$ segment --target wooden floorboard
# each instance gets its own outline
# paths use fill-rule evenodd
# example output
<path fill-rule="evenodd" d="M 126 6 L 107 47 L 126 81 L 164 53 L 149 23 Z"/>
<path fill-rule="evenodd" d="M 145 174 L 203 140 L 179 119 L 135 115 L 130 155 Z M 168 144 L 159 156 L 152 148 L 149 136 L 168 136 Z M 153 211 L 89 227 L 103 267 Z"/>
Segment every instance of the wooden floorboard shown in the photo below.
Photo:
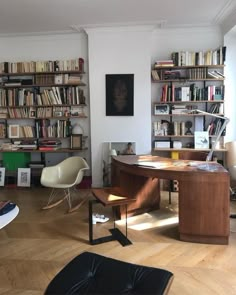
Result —
<path fill-rule="evenodd" d="M 123 248 L 118 242 L 114 241 L 108 243 L 92 246 L 88 243 L 88 204 L 86 203 L 76 212 L 67 214 L 68 207 L 65 202 L 54 208 L 47 210 L 40 210 L 46 203 L 49 192 L 47 188 L 0 189 L 0 200 L 9 199 L 17 203 L 20 209 L 19 215 L 8 225 L 0 230 L 0 294 L 35 295 L 42 294 L 50 281 L 70 260 L 84 251 L 88 251 L 129 262 L 168 269 L 175 274 L 174 280 L 169 295 L 182 294 L 200 295 L 214 294 L 236 294 L 236 219 L 231 219 L 230 245 L 213 245 L 181 242 L 178 238 L 178 225 L 176 221 L 165 225 L 157 222 L 159 218 L 168 216 L 165 220 L 170 220 L 177 215 L 178 205 L 178 198 L 176 192 L 172 198 L 173 204 L 169 206 L 166 192 L 162 194 L 161 210 L 147 213 L 146 215 L 140 216 L 135 220 L 130 217 L 129 222 L 128 237 L 134 244 Z M 95 225 L 95 237 L 107 233 L 112 223 Z M 79 198 L 92 198 L 90 191 L 82 190 L 81 194 L 77 193 L 74 202 L 75 204 Z M 111 217 L 110 209 L 98 205 L 95 209 L 98 213 L 103 213 Z M 236 200 L 231 205 L 231 210 L 236 213 Z M 121 221 L 118 225 L 122 231 L 124 227 Z"/>

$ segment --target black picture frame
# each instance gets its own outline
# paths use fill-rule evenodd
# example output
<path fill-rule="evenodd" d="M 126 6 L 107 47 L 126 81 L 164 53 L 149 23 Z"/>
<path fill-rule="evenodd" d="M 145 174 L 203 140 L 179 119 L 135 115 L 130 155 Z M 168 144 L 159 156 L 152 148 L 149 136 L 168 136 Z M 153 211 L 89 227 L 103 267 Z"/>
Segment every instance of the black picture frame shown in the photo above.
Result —
<path fill-rule="evenodd" d="M 134 116 L 134 74 L 106 74 L 106 116 Z"/>
<path fill-rule="evenodd" d="M 71 137 L 71 149 L 83 150 L 82 149 L 82 134 L 72 134 Z"/>

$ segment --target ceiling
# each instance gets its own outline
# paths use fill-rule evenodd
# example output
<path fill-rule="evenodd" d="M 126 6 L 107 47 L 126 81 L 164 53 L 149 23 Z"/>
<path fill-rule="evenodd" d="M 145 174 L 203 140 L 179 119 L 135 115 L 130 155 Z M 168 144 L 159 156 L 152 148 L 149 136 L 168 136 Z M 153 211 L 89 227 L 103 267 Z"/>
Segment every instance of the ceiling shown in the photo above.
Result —
<path fill-rule="evenodd" d="M 140 25 L 153 24 L 160 28 L 165 27 L 202 26 L 220 25 L 225 22 L 232 11 L 235 13 L 236 9 L 236 0 L 144 0 L 146 1 L 138 0 L 0 0 L 0 35 L 31 34 L 72 32 L 87 27 L 127 25 Z"/>

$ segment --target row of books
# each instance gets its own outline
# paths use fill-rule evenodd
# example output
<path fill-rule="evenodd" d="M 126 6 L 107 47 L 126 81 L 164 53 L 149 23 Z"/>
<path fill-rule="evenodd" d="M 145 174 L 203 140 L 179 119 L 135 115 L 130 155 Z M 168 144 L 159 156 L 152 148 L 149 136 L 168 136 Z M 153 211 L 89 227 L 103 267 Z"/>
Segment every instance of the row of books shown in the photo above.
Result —
<path fill-rule="evenodd" d="M 7 125 L 3 123 L 0 124 L 1 131 L 2 137 L 0 138 L 6 138 L 8 133 L 8 138 L 45 138 L 50 137 L 65 138 L 70 136 L 72 132 L 72 128 L 70 120 L 58 120 L 54 123 L 53 124 L 49 121 L 51 120 L 44 119 L 40 119 L 42 120 L 36 120 L 35 122 L 35 126 L 29 125 L 25 125 L 11 124 Z M 6 135 L 6 131 L 7 129 L 7 133 Z"/>
<path fill-rule="evenodd" d="M 195 52 L 185 51 L 173 52 L 171 55 L 171 59 L 173 60 L 173 64 L 176 66 L 188 66 L 215 65 L 223 65 L 226 59 L 226 46 L 225 46 L 218 47 L 220 48 L 205 51 L 201 51 Z"/>
<path fill-rule="evenodd" d="M 50 137 L 57 138 L 65 138 L 70 136 L 72 132 L 72 128 L 71 123 L 69 120 L 57 120 L 56 123 L 53 124 L 49 121 L 51 120 L 43 119 L 41 120 L 36 120 L 35 125 L 35 134 L 37 138 L 46 138 Z"/>
<path fill-rule="evenodd" d="M 23 73 L 44 72 L 66 71 L 79 71 L 84 72 L 84 59 L 82 58 L 74 58 L 76 59 L 62 60 L 58 60 L 50 61 L 52 60 L 42 61 L 33 61 L 11 62 L 1 62 L 0 65 L 0 72 L 1 74 L 6 73 Z"/>
<path fill-rule="evenodd" d="M 5 77 L 5 76 L 0 78 L 0 83 L 4 86 L 13 87 L 24 86 L 28 86 L 28 87 L 32 85 L 36 86 L 39 85 L 39 86 L 43 85 L 43 86 L 56 84 L 60 84 L 65 85 L 63 84 L 74 85 L 80 85 L 80 84 L 84 85 L 82 81 L 81 76 L 80 74 L 72 74 L 66 73 L 68 74 L 38 74 L 36 75 L 32 78 L 25 78 L 27 77 L 17 78 Z"/>
<path fill-rule="evenodd" d="M 38 92 L 36 89 L 32 90 L 16 88 L 12 89 L 0 89 L 0 106 L 16 106 L 49 105 L 72 104 L 76 105 L 81 104 L 85 104 L 85 98 L 83 89 L 80 89 L 79 86 L 72 86 L 68 87 L 52 87 L 48 89 L 44 89 L 42 92 Z"/>
<path fill-rule="evenodd" d="M 154 136 L 158 136 L 173 135 L 185 135 L 186 133 L 186 122 L 182 121 L 183 122 L 174 121 L 176 122 L 168 122 L 168 125 L 166 121 L 163 120 L 161 121 L 154 122 L 153 126 L 153 130 Z"/>
<path fill-rule="evenodd" d="M 207 129 L 207 130 L 209 134 L 210 135 L 215 135 L 219 134 L 219 132 L 223 123 L 222 124 L 222 120 L 218 118 L 217 118 L 213 120 L 212 120 L 209 125 Z M 225 134 L 225 130 L 222 135 L 223 137 Z"/>
<path fill-rule="evenodd" d="M 60 140 L 44 140 L 40 141 L 34 140 L 30 140 L 26 139 L 28 140 L 12 140 L 12 143 L 14 147 L 14 149 L 18 150 L 19 149 L 26 150 L 30 149 L 31 150 L 36 150 L 36 149 L 44 151 L 48 150 L 56 150 L 60 148 L 62 144 Z M 39 164 L 38 161 L 36 166 L 34 162 L 33 162 L 32 165 L 29 165 L 30 168 L 43 168 L 44 166 L 41 162 L 39 166 Z"/>
<path fill-rule="evenodd" d="M 19 119 L 36 118 L 40 119 L 47 118 L 56 118 L 64 116 L 69 118 L 74 117 L 78 117 L 85 118 L 86 116 L 84 112 L 84 106 L 82 105 L 80 106 L 76 106 L 66 107 L 62 106 L 56 107 L 19 107 L 2 109 L 0 112 L 0 118 L 4 119 L 11 118 L 17 119 L 18 117 Z"/>
<path fill-rule="evenodd" d="M 153 81 L 166 80 L 194 80 L 215 79 L 223 79 L 226 77 L 218 70 L 210 70 L 205 67 L 198 67 L 200 68 L 182 69 L 170 69 L 166 70 L 160 69 L 159 70 L 155 69 L 151 71 L 152 79 Z"/>
<path fill-rule="evenodd" d="M 160 101 L 163 102 L 187 101 L 206 101 L 223 100 L 224 98 L 224 85 L 217 86 L 215 85 L 209 85 L 205 87 L 201 88 L 200 88 L 194 83 L 189 86 L 178 87 L 173 84 L 171 85 L 166 84 L 162 86 L 162 92 Z"/>

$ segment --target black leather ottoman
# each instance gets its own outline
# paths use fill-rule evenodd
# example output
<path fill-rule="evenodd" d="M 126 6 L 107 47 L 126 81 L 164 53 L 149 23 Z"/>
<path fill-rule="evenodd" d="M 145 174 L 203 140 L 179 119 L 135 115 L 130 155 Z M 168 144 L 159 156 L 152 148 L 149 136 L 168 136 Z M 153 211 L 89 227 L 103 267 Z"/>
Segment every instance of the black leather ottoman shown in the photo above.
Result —
<path fill-rule="evenodd" d="M 111 295 L 116 294 L 167 294 L 173 278 L 173 274 L 166 270 L 133 264 L 109 258 L 96 254 L 88 252 L 84 252 L 75 258 L 64 267 L 54 278 L 49 284 L 44 294 L 52 294 L 56 295 L 65 294 L 69 295 L 74 294 L 107 294 Z"/>

